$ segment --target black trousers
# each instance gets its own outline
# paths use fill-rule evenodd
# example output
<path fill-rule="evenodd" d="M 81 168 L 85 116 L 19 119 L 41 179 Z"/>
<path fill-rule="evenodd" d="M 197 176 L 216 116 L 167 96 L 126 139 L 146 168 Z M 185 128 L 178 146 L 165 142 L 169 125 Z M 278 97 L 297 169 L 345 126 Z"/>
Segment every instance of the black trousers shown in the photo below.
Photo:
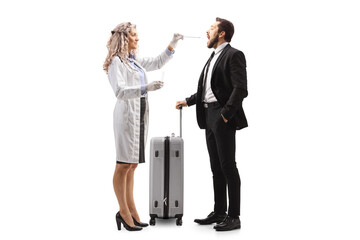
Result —
<path fill-rule="evenodd" d="M 240 192 L 241 182 L 235 159 L 235 138 L 236 130 L 230 125 L 223 120 L 220 112 L 222 107 L 217 102 L 209 104 L 205 111 L 206 117 L 206 139 L 210 160 L 211 168 L 213 175 L 214 199 L 215 203 L 214 208 L 214 212 L 221 214 L 226 213 L 227 209 L 227 191 L 228 189 L 229 206 L 228 211 L 228 215 L 232 217 L 236 217 L 240 216 Z"/>

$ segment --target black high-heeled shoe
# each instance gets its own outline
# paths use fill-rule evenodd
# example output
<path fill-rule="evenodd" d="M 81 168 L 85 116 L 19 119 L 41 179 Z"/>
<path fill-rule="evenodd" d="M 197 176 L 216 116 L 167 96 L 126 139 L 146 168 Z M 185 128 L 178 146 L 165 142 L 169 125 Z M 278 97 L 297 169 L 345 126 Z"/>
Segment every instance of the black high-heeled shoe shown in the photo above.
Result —
<path fill-rule="evenodd" d="M 132 217 L 134 222 L 135 226 L 143 227 L 147 227 L 149 225 L 147 223 L 137 222 L 134 217 Z"/>
<path fill-rule="evenodd" d="M 124 226 L 126 230 L 131 231 L 137 231 L 142 230 L 142 228 L 138 226 L 134 226 L 134 227 L 129 226 L 121 216 L 119 212 L 116 215 L 116 219 L 117 225 L 119 232 L 121 229 L 121 224 L 123 224 L 123 226 Z"/>

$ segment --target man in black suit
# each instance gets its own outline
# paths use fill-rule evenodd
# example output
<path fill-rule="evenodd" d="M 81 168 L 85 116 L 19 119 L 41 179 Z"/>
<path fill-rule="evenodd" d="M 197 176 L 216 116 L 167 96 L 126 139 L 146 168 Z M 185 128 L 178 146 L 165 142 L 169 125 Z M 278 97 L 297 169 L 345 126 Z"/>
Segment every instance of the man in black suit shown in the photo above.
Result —
<path fill-rule="evenodd" d="M 214 199 L 214 211 L 209 214 L 205 219 L 195 219 L 195 223 L 206 224 L 218 223 L 213 227 L 218 231 L 226 231 L 240 228 L 240 189 L 241 183 L 235 159 L 235 137 L 236 131 L 248 126 L 247 121 L 242 106 L 242 101 L 248 95 L 247 88 L 246 62 L 244 54 L 240 51 L 230 46 L 230 42 L 234 32 L 234 27 L 232 23 L 224 19 L 216 18 L 216 21 L 207 32 L 208 41 L 207 46 L 215 49 L 205 66 L 200 76 L 197 92 L 184 101 L 176 101 L 176 107 L 183 106 L 190 106 L 196 104 L 197 121 L 200 128 L 205 129 L 207 146 L 210 158 L 211 168 L 213 175 Z M 227 210 L 227 189 L 229 200 L 229 207 Z"/>

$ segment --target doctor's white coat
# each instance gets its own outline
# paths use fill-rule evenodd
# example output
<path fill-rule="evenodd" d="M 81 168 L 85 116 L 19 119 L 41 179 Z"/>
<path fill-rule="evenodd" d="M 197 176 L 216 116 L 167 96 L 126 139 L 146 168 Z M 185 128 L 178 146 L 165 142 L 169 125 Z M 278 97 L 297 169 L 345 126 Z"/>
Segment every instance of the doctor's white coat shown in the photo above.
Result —
<path fill-rule="evenodd" d="M 113 115 L 113 123 L 115 139 L 116 153 L 116 161 L 131 163 L 139 163 L 140 139 L 140 105 L 141 91 L 140 76 L 137 70 L 131 67 L 127 64 L 121 61 L 119 57 L 114 57 L 108 69 L 108 78 L 117 99 Z M 136 59 L 134 62 L 143 69 L 145 77 L 146 85 L 148 81 L 146 72 L 159 69 L 172 58 L 172 53 L 166 50 L 158 56 L 154 58 L 144 58 Z M 149 116 L 149 110 L 148 97 L 146 97 L 146 109 L 144 117 L 144 122 L 145 126 L 144 133 L 144 147 L 147 139 Z"/>

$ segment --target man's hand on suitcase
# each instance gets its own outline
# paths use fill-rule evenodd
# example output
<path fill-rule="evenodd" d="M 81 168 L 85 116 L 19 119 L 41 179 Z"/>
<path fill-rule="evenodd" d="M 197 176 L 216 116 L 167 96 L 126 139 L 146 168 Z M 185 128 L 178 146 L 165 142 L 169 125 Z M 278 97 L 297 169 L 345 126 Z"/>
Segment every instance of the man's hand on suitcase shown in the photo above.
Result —
<path fill-rule="evenodd" d="M 187 102 L 185 101 L 177 101 L 176 104 L 176 109 L 179 109 L 179 107 L 181 104 L 184 108 L 185 107 L 187 106 Z"/>
<path fill-rule="evenodd" d="M 152 91 L 158 90 L 159 89 L 163 87 L 164 83 L 165 82 L 159 81 L 154 81 L 152 82 L 147 84 L 146 86 L 146 90 L 147 92 Z"/>

